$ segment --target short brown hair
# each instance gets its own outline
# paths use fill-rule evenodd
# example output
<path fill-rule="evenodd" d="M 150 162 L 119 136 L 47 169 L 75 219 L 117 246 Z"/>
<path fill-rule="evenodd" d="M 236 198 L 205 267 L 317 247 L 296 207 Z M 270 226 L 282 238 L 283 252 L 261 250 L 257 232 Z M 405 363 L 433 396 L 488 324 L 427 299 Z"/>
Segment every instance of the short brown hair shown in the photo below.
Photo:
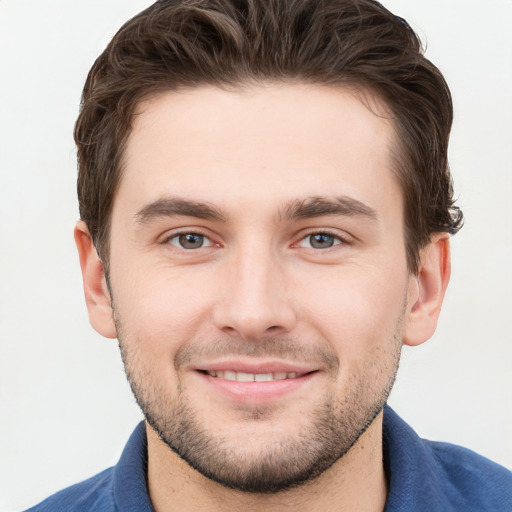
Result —
<path fill-rule="evenodd" d="M 435 232 L 456 233 L 462 224 L 462 212 L 454 204 L 452 182 L 447 159 L 447 149 L 453 114 L 450 91 L 441 73 L 424 55 L 420 40 L 407 23 L 373 0 L 159 0 L 126 23 L 95 62 L 87 78 L 75 131 L 79 165 L 78 188 L 80 215 L 87 225 L 94 243 L 104 264 L 108 264 L 109 229 L 113 198 L 121 178 L 123 151 L 130 132 L 133 113 L 138 102 L 149 95 L 162 91 L 203 85 L 234 86 L 265 81 L 290 81 L 347 87 L 374 92 L 387 106 L 394 122 L 396 134 L 395 158 L 397 175 L 404 194 L 405 236 L 409 269 L 416 273 L 420 250 Z"/>

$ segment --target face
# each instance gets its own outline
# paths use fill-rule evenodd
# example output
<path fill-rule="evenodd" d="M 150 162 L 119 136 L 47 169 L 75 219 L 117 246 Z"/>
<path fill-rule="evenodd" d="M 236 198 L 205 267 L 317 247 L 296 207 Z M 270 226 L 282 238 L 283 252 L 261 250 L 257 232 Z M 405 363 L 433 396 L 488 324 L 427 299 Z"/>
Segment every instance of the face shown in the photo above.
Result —
<path fill-rule="evenodd" d="M 127 145 L 122 179 L 114 201 L 111 225 L 110 281 L 115 323 L 129 380 L 150 425 L 168 446 L 202 474 L 229 487 L 252 492 L 274 492 L 316 477 L 340 459 L 353 445 L 381 411 L 393 383 L 401 348 L 406 311 L 410 310 L 412 278 L 407 271 L 400 188 L 392 172 L 390 153 L 394 130 L 389 121 L 372 113 L 360 100 L 345 90 L 301 85 L 276 85 L 229 92 L 207 87 L 161 94 L 140 104 Z"/>

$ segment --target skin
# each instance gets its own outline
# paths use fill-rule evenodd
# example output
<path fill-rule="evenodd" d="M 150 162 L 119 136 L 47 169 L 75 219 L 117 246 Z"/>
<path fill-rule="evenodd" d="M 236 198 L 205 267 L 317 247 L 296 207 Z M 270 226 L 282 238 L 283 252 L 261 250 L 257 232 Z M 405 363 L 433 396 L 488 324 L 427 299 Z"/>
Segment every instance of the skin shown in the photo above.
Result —
<path fill-rule="evenodd" d="M 161 94 L 140 103 L 126 150 L 123 176 L 114 200 L 111 224 L 110 295 L 101 265 L 85 225 L 79 221 L 75 233 L 84 279 L 84 288 L 92 325 L 105 337 L 119 337 L 127 372 L 138 401 L 154 416 L 148 427 L 148 487 L 155 510 L 284 510 L 384 510 L 387 484 L 382 463 L 382 406 L 393 383 L 402 343 L 418 345 L 433 335 L 449 276 L 449 249 L 447 236 L 437 233 L 422 251 L 418 275 L 408 272 L 403 229 L 402 193 L 393 173 L 390 154 L 394 133 L 392 122 L 372 112 L 386 110 L 374 97 L 371 112 L 360 98 L 343 89 L 299 84 L 269 85 L 230 91 L 207 87 Z M 319 443 L 315 434 L 322 425 L 333 425 L 339 450 L 311 481 L 277 492 L 263 493 L 234 490 L 191 467 L 159 438 L 175 435 L 182 418 L 192 419 L 196 428 L 192 441 L 202 436 L 215 448 L 201 459 L 204 448 L 192 452 L 196 464 L 219 464 L 213 469 L 225 479 L 232 466 L 245 471 L 269 457 L 274 466 L 297 466 L 296 453 L 311 453 Z M 242 384 L 204 374 L 205 370 L 229 370 L 259 373 L 289 371 L 308 374 L 288 381 Z"/>

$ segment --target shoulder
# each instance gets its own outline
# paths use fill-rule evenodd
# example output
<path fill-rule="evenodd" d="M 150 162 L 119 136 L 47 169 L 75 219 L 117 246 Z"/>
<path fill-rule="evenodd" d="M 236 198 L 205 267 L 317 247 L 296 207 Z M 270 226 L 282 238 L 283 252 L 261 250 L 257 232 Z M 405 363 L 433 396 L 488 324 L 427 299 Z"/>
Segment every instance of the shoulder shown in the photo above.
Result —
<path fill-rule="evenodd" d="M 117 464 L 113 467 L 108 469 L 89 479 L 60 491 L 25 512 L 150 512 L 154 512 L 150 501 L 146 483 L 147 465 L 147 450 L 145 425 L 142 421 L 135 429 L 128 441 Z"/>
<path fill-rule="evenodd" d="M 389 491 L 386 512 L 448 512 L 452 511 L 477 512 L 512 512 L 512 472 L 507 469 L 468 449 L 448 443 L 430 441 L 420 438 L 415 431 L 390 408 L 386 407 L 384 414 L 383 438 L 384 442 L 384 455 L 389 483 Z"/>
<path fill-rule="evenodd" d="M 113 512 L 116 510 L 113 497 L 112 482 L 113 468 L 110 468 L 84 481 L 62 490 L 49 497 L 39 504 L 27 510 L 26 512 L 89 512 L 94 510 L 96 512 Z"/>
<path fill-rule="evenodd" d="M 482 510 L 512 510 L 512 472 L 500 465 L 466 448 L 448 443 L 429 441 L 424 441 L 430 449 L 439 469 L 442 474 L 445 485 L 445 492 L 456 502 L 465 502 L 475 507 L 478 503 Z"/>

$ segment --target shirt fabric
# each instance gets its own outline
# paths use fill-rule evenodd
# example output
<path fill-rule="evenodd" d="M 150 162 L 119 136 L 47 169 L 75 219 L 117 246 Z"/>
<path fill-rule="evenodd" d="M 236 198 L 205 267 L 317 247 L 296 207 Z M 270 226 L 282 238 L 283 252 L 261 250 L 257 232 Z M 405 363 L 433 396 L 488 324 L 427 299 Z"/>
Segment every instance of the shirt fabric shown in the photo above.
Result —
<path fill-rule="evenodd" d="M 422 440 L 391 408 L 386 407 L 384 413 L 383 439 L 384 445 L 384 461 L 389 486 L 385 512 L 512 512 L 512 472 L 501 466 L 469 450 L 452 444 Z M 145 425 L 142 421 L 130 437 L 118 463 L 114 466 L 85 481 L 61 491 L 25 512 L 154 512 L 148 493 L 146 480 L 147 468 L 147 445 Z"/>

